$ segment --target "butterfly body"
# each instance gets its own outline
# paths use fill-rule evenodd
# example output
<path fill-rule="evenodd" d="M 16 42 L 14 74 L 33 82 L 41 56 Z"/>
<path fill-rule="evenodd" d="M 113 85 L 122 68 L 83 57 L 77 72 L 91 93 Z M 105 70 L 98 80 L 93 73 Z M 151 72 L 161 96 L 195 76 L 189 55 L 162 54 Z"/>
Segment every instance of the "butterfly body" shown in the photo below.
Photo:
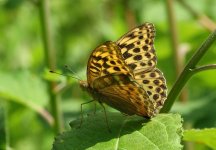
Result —
<path fill-rule="evenodd" d="M 88 61 L 87 74 L 87 81 L 80 81 L 80 86 L 89 93 L 90 93 L 93 98 L 101 103 L 105 103 L 110 106 L 126 114 L 130 115 L 134 115 L 134 114 L 145 117 L 151 117 L 158 113 L 159 110 L 162 106 L 166 98 L 166 85 L 165 80 L 161 71 L 155 67 L 156 63 L 156 58 L 155 51 L 153 45 L 154 33 L 155 33 L 153 25 L 149 23 L 145 23 L 145 24 L 133 29 L 120 38 L 117 42 L 113 42 L 109 41 L 97 47 L 92 53 Z"/>

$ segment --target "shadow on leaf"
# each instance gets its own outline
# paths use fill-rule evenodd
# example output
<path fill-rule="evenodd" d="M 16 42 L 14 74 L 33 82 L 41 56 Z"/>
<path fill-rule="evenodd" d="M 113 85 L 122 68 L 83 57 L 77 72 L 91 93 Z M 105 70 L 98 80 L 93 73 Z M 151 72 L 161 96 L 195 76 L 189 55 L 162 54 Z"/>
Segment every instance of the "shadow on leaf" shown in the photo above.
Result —
<path fill-rule="evenodd" d="M 77 120 L 70 123 L 72 129 L 69 131 L 63 133 L 56 137 L 53 146 L 53 150 L 73 150 L 96 149 L 110 150 L 117 149 L 129 149 L 138 150 L 142 149 L 153 150 L 158 149 L 181 150 L 182 148 L 181 142 L 182 132 L 182 119 L 180 115 L 176 114 L 159 114 L 150 120 L 137 116 L 125 116 L 119 113 L 108 113 L 109 126 L 112 132 L 108 132 L 108 129 L 106 124 L 105 117 L 103 113 L 98 113 L 95 115 L 90 115 L 84 118 L 82 127 L 77 129 L 80 124 L 80 120 Z"/>
<path fill-rule="evenodd" d="M 60 143 L 64 142 L 64 148 L 65 150 L 68 144 L 68 149 L 73 149 L 72 147 L 79 149 L 86 149 L 95 145 L 99 143 L 107 142 L 111 140 L 115 142 L 122 136 L 126 134 L 129 134 L 143 127 L 144 123 L 146 123 L 150 120 L 142 117 L 136 116 L 126 116 L 119 113 L 108 113 L 108 120 L 109 126 L 111 130 L 111 134 L 108 130 L 105 119 L 104 113 L 100 112 L 102 113 L 91 114 L 86 117 L 84 117 L 83 122 L 81 128 L 78 128 L 80 124 L 80 120 L 76 120 L 71 122 L 70 125 L 72 129 L 69 131 L 62 134 L 60 138 L 65 140 L 60 140 L 60 141 L 57 139 L 55 140 L 60 142 Z M 54 143 L 53 149 L 55 149 L 55 146 L 58 146 L 58 143 Z"/>

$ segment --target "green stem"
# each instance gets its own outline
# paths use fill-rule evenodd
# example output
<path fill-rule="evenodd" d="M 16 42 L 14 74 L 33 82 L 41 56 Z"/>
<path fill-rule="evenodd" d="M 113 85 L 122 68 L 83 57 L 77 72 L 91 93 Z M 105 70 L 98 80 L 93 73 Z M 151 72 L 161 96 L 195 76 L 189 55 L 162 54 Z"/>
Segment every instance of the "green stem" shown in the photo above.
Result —
<path fill-rule="evenodd" d="M 50 70 L 55 70 L 56 63 L 55 58 L 55 52 L 53 46 L 53 44 L 51 38 L 51 30 L 50 32 L 51 27 L 50 22 L 49 5 L 48 0 L 40 0 L 39 2 L 39 6 L 40 18 L 42 30 L 43 42 L 44 45 L 45 59 L 46 64 Z M 53 89 L 55 88 L 56 84 L 53 82 L 48 82 L 48 90 L 50 98 L 50 104 L 51 110 L 54 120 L 54 130 L 56 134 L 61 132 L 62 131 L 61 118 L 60 104 L 60 100 L 56 94 Z"/>
<path fill-rule="evenodd" d="M 160 112 L 162 113 L 166 113 L 170 111 L 171 108 L 174 103 L 175 100 L 186 83 L 190 78 L 193 74 L 194 75 L 193 69 L 195 69 L 197 64 L 202 57 L 203 57 L 206 52 L 216 39 L 216 29 L 214 32 L 209 35 L 209 36 L 204 42 L 201 46 L 195 53 L 189 61 L 188 63 L 182 72 L 172 88 L 169 94 L 168 95 L 167 99 L 165 102 L 164 106 L 161 110 Z"/>
<path fill-rule="evenodd" d="M 3 101 L 0 100 L 0 104 L 1 102 L 0 107 L 0 135 L 1 133 L 0 140 L 0 149 L 7 149 L 7 147 L 11 147 L 9 145 L 9 136 L 10 134 L 8 128 L 8 111 L 7 102 Z"/>
<path fill-rule="evenodd" d="M 210 64 L 212 65 L 208 65 L 197 67 L 193 69 L 190 70 L 194 73 L 193 74 L 203 71 L 208 70 L 216 69 L 216 64 Z"/>

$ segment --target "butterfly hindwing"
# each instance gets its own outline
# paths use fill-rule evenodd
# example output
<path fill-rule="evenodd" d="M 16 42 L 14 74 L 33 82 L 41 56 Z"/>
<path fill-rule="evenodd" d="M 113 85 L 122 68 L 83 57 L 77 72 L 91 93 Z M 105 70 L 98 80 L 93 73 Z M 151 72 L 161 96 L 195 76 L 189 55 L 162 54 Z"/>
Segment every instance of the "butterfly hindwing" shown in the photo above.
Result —
<path fill-rule="evenodd" d="M 150 101 L 146 101 L 148 98 L 148 96 L 144 89 L 137 84 L 136 82 L 132 82 L 129 78 L 128 76 L 122 74 L 120 75 L 112 75 L 103 77 L 96 80 L 97 83 L 103 83 L 97 85 L 99 90 L 98 91 L 99 93 L 103 95 L 104 96 L 98 99 L 103 102 L 104 102 L 126 114 L 130 114 L 131 115 L 136 114 L 142 116 L 147 116 L 152 115 L 150 110 L 149 109 L 149 108 L 154 105 Z M 106 86 L 101 86 L 101 85 L 105 85 Z"/>
<path fill-rule="evenodd" d="M 154 47 L 155 28 L 154 28 L 153 24 L 149 23 L 146 23 L 142 25 L 131 30 L 131 31 L 127 33 L 118 40 L 117 43 L 121 49 L 122 56 L 124 57 L 125 62 L 131 70 L 134 77 L 134 79 L 139 85 L 143 87 L 147 93 L 149 97 L 148 101 L 152 101 L 154 105 L 154 109 L 159 109 L 163 104 L 166 98 L 166 90 L 167 90 L 165 78 L 160 70 L 156 68 L 157 60 Z"/>
<path fill-rule="evenodd" d="M 134 73 L 140 72 L 144 70 L 145 71 L 150 70 L 155 67 L 156 63 L 157 63 L 154 46 L 152 45 L 154 44 L 155 30 L 154 25 L 150 23 L 146 23 L 142 25 L 133 29 L 120 38 L 116 43 L 121 48 L 121 52 L 125 62 L 128 66 L 133 72 Z"/>

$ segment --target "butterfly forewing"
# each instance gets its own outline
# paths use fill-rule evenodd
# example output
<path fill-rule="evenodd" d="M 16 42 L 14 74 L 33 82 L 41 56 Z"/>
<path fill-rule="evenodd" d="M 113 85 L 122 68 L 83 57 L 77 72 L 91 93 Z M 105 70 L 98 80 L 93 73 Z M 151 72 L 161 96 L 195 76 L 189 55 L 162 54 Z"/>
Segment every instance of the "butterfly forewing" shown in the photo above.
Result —
<path fill-rule="evenodd" d="M 125 64 L 122 57 L 120 53 L 120 51 L 117 51 L 118 47 L 112 42 L 105 42 L 104 44 L 96 48 L 92 53 L 89 59 L 88 63 L 87 72 L 87 76 L 88 84 L 93 88 L 94 88 L 93 84 L 97 78 L 101 78 L 108 75 L 115 74 L 125 74 L 125 75 L 129 74 L 129 72 L 127 68 L 126 69 Z"/>
<path fill-rule="evenodd" d="M 92 96 L 100 102 L 103 102 L 113 107 L 122 112 L 130 115 L 135 114 L 142 116 L 148 117 L 152 117 L 156 114 L 163 104 L 166 98 L 166 86 L 165 79 L 162 73 L 159 69 L 155 68 L 157 62 L 154 48 L 153 43 L 154 42 L 155 30 L 153 24 L 149 23 L 145 23 L 145 24 L 133 29 L 120 38 L 117 42 L 106 42 L 102 45 L 96 48 L 92 53 L 90 57 L 88 62 L 87 73 L 87 82 L 88 86 L 84 87 L 92 94 Z"/>
<path fill-rule="evenodd" d="M 121 49 L 121 52 L 125 62 L 128 66 L 134 73 L 138 72 L 152 70 L 150 69 L 154 68 L 157 62 L 156 59 L 154 47 L 153 48 L 155 34 L 155 30 L 153 24 L 147 23 L 145 24 L 140 26 L 133 29 L 129 32 L 127 33 L 116 42 Z"/>

